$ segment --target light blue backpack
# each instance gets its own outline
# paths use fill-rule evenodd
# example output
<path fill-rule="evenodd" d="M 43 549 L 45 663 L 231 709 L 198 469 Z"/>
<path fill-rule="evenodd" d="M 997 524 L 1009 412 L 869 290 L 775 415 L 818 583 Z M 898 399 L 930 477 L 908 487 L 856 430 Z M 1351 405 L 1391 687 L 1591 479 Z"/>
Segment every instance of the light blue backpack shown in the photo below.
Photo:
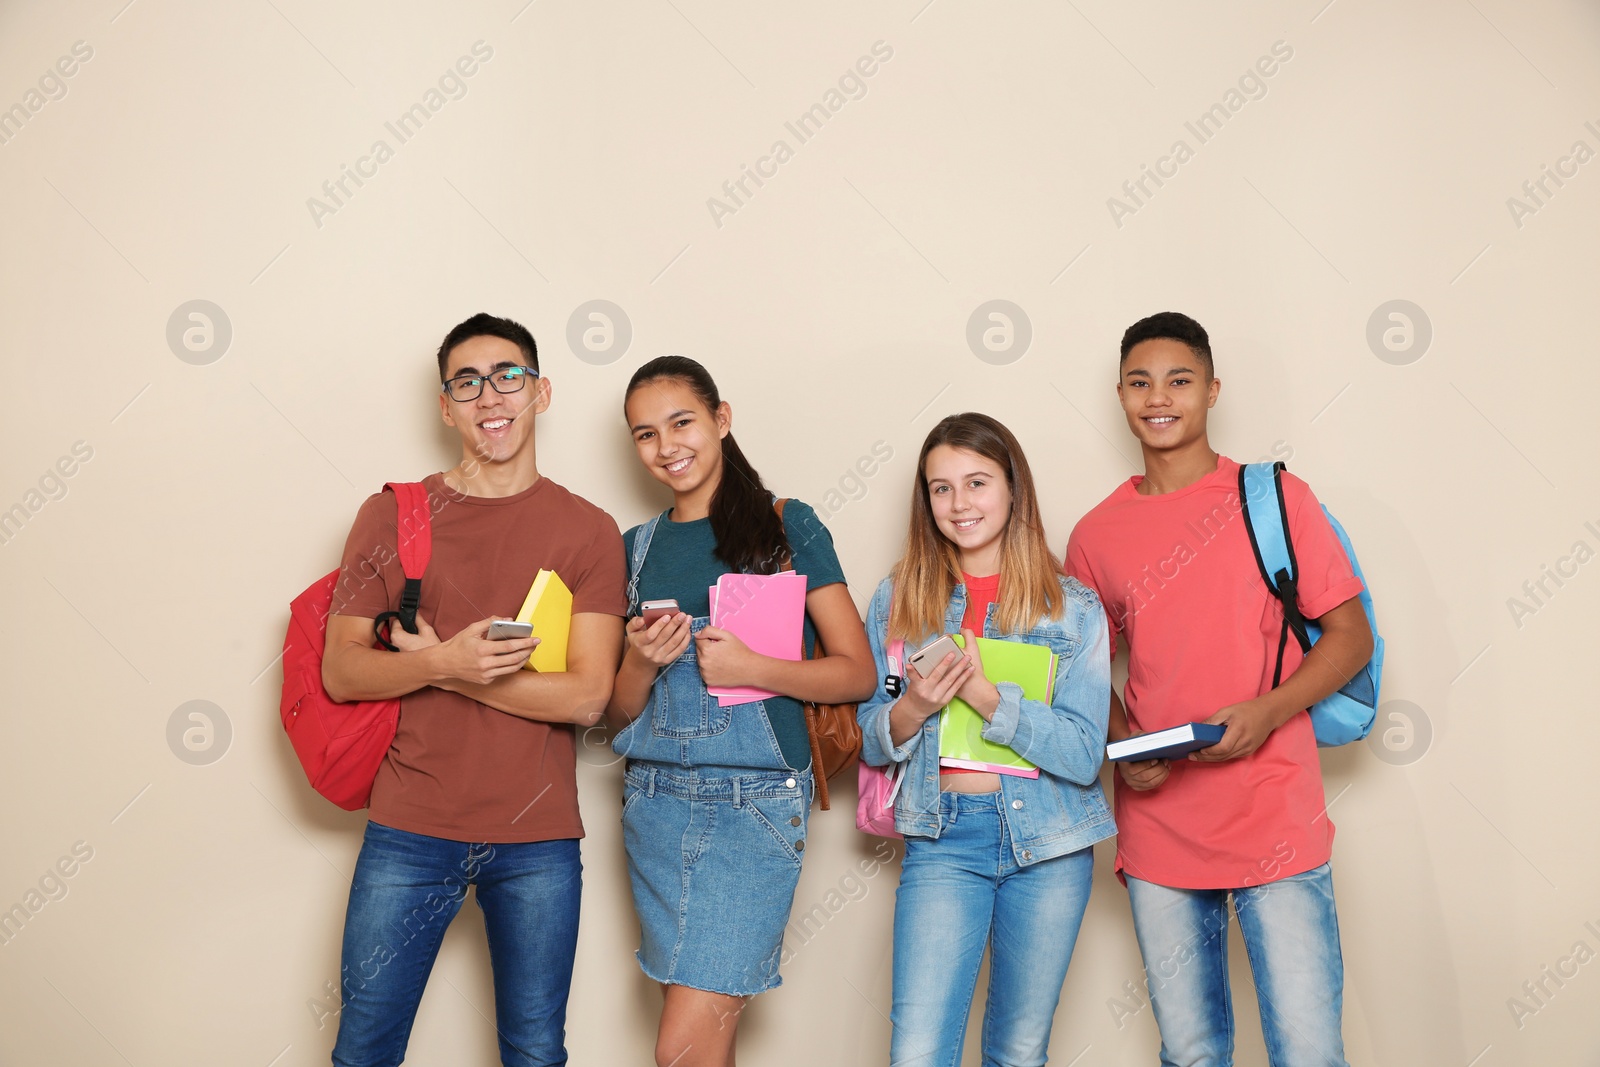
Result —
<path fill-rule="evenodd" d="M 1321 636 L 1320 628 L 1302 615 L 1297 600 L 1297 565 L 1293 546 L 1288 535 L 1288 519 L 1279 472 L 1287 468 L 1282 462 L 1241 465 L 1239 493 L 1254 555 L 1266 585 L 1283 606 L 1284 619 L 1273 680 L 1274 688 L 1281 682 L 1284 654 L 1289 634 L 1293 634 L 1305 654 Z M 1324 505 L 1323 510 L 1339 540 L 1353 570 L 1364 586 L 1359 598 L 1373 633 L 1374 650 L 1370 661 L 1342 688 L 1309 708 L 1318 746 L 1337 746 L 1366 738 L 1375 720 L 1384 656 L 1384 641 L 1378 633 L 1372 598 L 1346 531 Z"/>

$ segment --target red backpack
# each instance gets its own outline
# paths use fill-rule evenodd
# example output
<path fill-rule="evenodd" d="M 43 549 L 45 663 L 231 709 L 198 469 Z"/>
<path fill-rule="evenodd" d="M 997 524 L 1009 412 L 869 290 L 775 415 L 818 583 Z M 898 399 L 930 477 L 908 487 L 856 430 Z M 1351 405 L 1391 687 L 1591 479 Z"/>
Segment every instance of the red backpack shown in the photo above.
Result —
<path fill-rule="evenodd" d="M 327 623 L 340 572 L 337 568 L 293 599 L 282 659 L 284 678 L 280 706 L 283 725 L 313 789 L 347 811 L 367 807 L 376 776 L 397 731 L 401 700 L 334 702 L 323 686 L 322 669 Z M 385 486 L 397 499 L 398 554 L 406 579 L 398 610 L 385 612 L 374 621 L 376 643 L 394 649 L 383 636 L 382 625 L 394 618 L 410 633 L 417 632 L 415 617 L 420 597 L 421 579 L 431 555 L 430 505 L 422 483 L 389 483 Z"/>

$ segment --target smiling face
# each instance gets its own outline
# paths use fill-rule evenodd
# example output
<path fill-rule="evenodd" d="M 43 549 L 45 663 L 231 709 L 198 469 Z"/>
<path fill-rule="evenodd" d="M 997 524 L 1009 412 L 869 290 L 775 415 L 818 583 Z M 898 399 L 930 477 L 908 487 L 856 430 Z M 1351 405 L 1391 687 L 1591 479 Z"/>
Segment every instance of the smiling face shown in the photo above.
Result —
<path fill-rule="evenodd" d="M 534 436 L 534 416 L 547 410 L 550 399 L 550 383 L 545 378 L 527 380 L 519 391 L 500 393 L 485 380 L 481 395 L 474 400 L 458 402 L 441 392 L 440 397 L 441 412 L 445 423 L 456 428 L 462 439 L 465 457 L 487 464 L 506 462 L 530 445 Z M 482 335 L 469 338 L 454 347 L 447 357 L 445 376 L 450 379 L 468 375 L 488 376 L 505 369 L 524 366 L 521 350 L 512 342 L 495 336 Z"/>
<path fill-rule="evenodd" d="M 690 496 L 708 503 L 722 476 L 722 440 L 731 430 L 731 409 L 725 401 L 710 411 L 688 383 L 678 378 L 658 378 L 640 384 L 625 400 L 625 415 L 640 459 L 652 476 L 673 490 L 676 499 Z"/>
<path fill-rule="evenodd" d="M 1161 452 L 1175 451 L 1205 440 L 1207 412 L 1216 402 L 1221 382 L 1210 374 L 1208 366 L 1185 343 L 1160 337 L 1134 345 L 1122 365 L 1117 392 L 1131 429 L 1146 450 Z"/>
<path fill-rule="evenodd" d="M 977 453 L 942 444 L 930 450 L 924 463 L 923 475 L 926 483 L 930 509 L 939 532 L 959 549 L 962 569 L 975 577 L 998 573 L 1002 540 L 1012 509 L 1012 492 L 1005 472 L 996 462 Z"/>

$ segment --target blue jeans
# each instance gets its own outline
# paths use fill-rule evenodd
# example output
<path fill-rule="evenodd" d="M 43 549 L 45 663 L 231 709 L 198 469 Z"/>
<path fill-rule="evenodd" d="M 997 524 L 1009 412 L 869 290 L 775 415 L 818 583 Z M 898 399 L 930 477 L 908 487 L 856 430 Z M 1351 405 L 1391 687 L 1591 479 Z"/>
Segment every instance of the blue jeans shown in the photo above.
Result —
<path fill-rule="evenodd" d="M 390 1067 L 402 1063 L 415 1015 L 446 928 L 460 909 L 468 884 L 475 885 L 485 923 L 493 973 L 496 1024 L 502 1064 L 523 1067 L 565 1064 L 564 1025 L 576 947 L 581 887 L 581 865 L 578 840 L 473 844 L 410 833 L 369 821 L 355 872 L 345 923 L 342 956 L 343 1006 L 333 1060 L 336 1067 Z"/>
<path fill-rule="evenodd" d="M 1126 880 L 1153 1008 L 1162 1040 L 1162 1067 L 1229 1067 L 1233 1063 L 1234 1031 L 1227 959 L 1228 897 L 1232 894 L 1256 987 L 1265 1044 L 1272 1067 L 1345 1067 L 1341 1030 L 1343 969 L 1330 867 L 1326 863 L 1312 870 L 1265 884 L 1239 889 L 1195 890 L 1168 888 L 1128 876 Z"/>
<path fill-rule="evenodd" d="M 990 975 L 982 1037 L 982 1063 L 987 1067 L 1032 1067 L 1044 1064 L 1053 1019 L 1090 892 L 1093 861 L 1092 848 L 1019 867 L 1011 838 L 997 805 L 1002 794 L 944 793 L 938 798 L 947 827 L 938 839 L 908 836 L 895 908 L 891 1064 L 895 1067 L 954 1067 L 960 1062 L 967 1020 L 985 947 L 991 948 Z"/>

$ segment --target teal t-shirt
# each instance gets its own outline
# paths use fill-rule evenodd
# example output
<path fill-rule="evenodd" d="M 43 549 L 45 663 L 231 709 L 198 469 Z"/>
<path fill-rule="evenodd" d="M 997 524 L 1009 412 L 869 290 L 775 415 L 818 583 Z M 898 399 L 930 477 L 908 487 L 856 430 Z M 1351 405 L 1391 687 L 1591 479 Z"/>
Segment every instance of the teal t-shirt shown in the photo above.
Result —
<path fill-rule="evenodd" d="M 709 590 L 730 568 L 715 555 L 715 542 L 709 518 L 680 523 L 671 521 L 670 514 L 658 523 L 639 577 L 638 591 L 640 601 L 675 598 L 681 610 L 693 617 L 709 616 Z M 812 507 L 792 498 L 785 503 L 783 522 L 792 552 L 794 569 L 807 577 L 807 591 L 846 581 L 829 533 Z M 781 695 L 764 701 L 768 717 L 786 762 L 795 769 L 809 767 L 811 755 L 801 702 Z M 816 637 L 809 616 L 804 623 L 805 650 L 809 657 Z M 623 534 L 629 563 L 640 526 Z"/>

